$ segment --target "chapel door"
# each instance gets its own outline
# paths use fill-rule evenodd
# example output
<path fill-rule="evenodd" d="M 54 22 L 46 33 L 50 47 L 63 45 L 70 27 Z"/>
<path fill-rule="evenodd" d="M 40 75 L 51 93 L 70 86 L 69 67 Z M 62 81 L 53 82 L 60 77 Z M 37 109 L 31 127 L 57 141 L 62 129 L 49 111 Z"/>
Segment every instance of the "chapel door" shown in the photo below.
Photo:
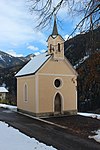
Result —
<path fill-rule="evenodd" d="M 57 114 L 61 114 L 61 97 L 59 93 L 57 93 L 55 97 L 54 106 L 54 113 Z"/>

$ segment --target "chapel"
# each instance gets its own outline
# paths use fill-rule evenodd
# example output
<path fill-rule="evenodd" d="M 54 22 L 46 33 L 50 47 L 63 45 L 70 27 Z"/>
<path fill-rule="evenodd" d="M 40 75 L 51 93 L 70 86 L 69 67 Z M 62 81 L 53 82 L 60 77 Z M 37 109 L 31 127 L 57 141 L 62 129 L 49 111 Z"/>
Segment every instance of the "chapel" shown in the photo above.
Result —
<path fill-rule="evenodd" d="M 65 56 L 64 55 L 64 41 L 63 37 L 58 33 L 56 18 L 55 16 L 52 34 L 49 36 L 47 40 L 48 46 L 47 52 L 40 54 L 36 56 L 31 60 L 16 74 L 17 82 L 17 110 L 37 117 L 55 116 L 68 115 L 72 115 L 77 113 L 77 73 L 76 71 Z"/>

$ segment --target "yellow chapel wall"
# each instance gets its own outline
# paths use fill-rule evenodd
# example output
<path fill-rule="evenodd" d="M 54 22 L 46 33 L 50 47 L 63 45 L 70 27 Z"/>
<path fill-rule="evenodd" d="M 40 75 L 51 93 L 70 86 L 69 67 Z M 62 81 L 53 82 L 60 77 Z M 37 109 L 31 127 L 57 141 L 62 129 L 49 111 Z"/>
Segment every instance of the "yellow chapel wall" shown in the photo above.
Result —
<path fill-rule="evenodd" d="M 29 76 L 17 77 L 17 108 L 23 110 L 31 112 L 36 112 L 36 108 L 35 95 L 35 76 L 31 75 L 33 76 Z M 25 89 L 24 90 L 25 87 L 25 83 L 27 86 L 27 101 L 25 101 L 25 95 L 24 91 Z"/>
<path fill-rule="evenodd" d="M 40 75 L 39 78 L 39 104 L 38 102 L 39 106 L 39 113 L 50 112 L 54 112 L 54 98 L 57 93 L 60 93 L 62 97 L 62 104 L 63 110 L 61 111 L 77 110 L 76 92 L 76 88 L 73 84 L 71 80 L 71 77 L 67 77 L 67 78 L 63 76 L 64 77 L 60 76 L 49 76 L 45 75 L 47 76 Z M 53 85 L 53 81 L 57 78 L 62 80 L 62 86 L 61 88 L 57 88 Z"/>
<path fill-rule="evenodd" d="M 77 78 L 75 74 L 70 68 L 69 65 L 68 67 L 65 60 L 61 61 L 62 60 L 56 61 L 55 61 L 52 59 L 48 61 L 38 73 L 38 84 L 39 90 L 38 94 L 39 100 L 38 105 L 39 103 L 39 113 L 52 112 L 54 112 L 54 98 L 57 92 L 61 94 L 62 96 L 62 106 L 63 111 L 76 110 L 77 110 L 77 96 L 76 85 L 77 84 L 73 83 L 73 78 Z M 61 88 L 55 88 L 54 83 L 54 82 L 56 78 L 61 80 L 62 81 L 62 85 Z"/>
<path fill-rule="evenodd" d="M 49 60 L 48 59 L 48 63 L 47 61 L 42 68 L 38 71 L 38 74 L 49 74 L 53 75 L 51 74 L 55 75 L 53 74 L 60 75 L 58 74 L 69 76 L 69 75 L 74 76 L 78 75 L 77 74 L 75 70 L 71 68 L 73 67 L 70 66 L 70 64 L 68 64 L 66 59 L 62 60 L 54 60 L 53 57 Z"/>

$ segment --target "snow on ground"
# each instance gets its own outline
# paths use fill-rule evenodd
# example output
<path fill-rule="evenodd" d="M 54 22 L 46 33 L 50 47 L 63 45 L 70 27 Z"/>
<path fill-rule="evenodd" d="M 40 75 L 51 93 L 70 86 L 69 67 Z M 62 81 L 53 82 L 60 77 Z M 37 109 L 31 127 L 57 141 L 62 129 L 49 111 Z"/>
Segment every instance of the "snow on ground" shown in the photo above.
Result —
<path fill-rule="evenodd" d="M 4 104 L 0 104 L 0 107 L 8 109 L 12 111 L 17 111 L 17 106 L 15 106 Z"/>
<path fill-rule="evenodd" d="M 91 136 L 88 137 L 91 139 L 92 139 L 92 138 L 98 142 L 100 143 L 100 129 L 96 131 L 91 132 L 97 135 Z"/>
<path fill-rule="evenodd" d="M 82 115 L 83 116 L 95 118 L 100 120 L 100 115 L 99 114 L 87 113 L 83 113 L 79 112 L 78 115 Z"/>
<path fill-rule="evenodd" d="M 35 139 L 33 138 L 31 138 L 23 134 L 17 130 L 12 127 L 8 127 L 8 124 L 5 123 L 0 121 L 0 150 L 57 150 L 51 146 L 48 146 L 42 143 L 41 143 Z"/>
<path fill-rule="evenodd" d="M 88 136 L 88 138 L 92 139 L 92 138 L 98 142 L 100 143 L 100 129 L 96 131 L 90 131 L 96 135 L 92 136 Z M 82 115 L 83 116 L 95 118 L 100 120 L 100 115 L 91 113 L 78 113 L 78 115 Z"/>
<path fill-rule="evenodd" d="M 32 144 L 34 145 L 33 143 L 35 143 L 35 145 L 39 146 L 39 145 L 44 145 L 44 144 L 40 143 L 34 139 L 32 139 L 28 137 L 27 136 L 22 134 L 24 136 L 27 138 L 27 140 L 25 139 L 25 141 L 23 141 L 21 139 L 22 143 L 25 143 L 26 140 L 26 145 L 32 146 L 32 150 L 37 149 L 37 150 L 44 150 L 45 149 L 45 150 L 56 150 L 54 148 L 51 147 L 48 147 L 48 148 L 44 148 L 44 146 L 43 146 L 43 148 L 42 147 L 34 147 L 34 146 L 32 146 Z M 78 115 L 86 116 L 86 117 L 92 117 L 92 118 L 95 118 L 100 120 L 100 115 L 99 114 L 93 114 L 93 113 L 81 113 L 81 112 L 79 112 L 77 113 Z M 93 133 L 97 135 L 94 135 L 94 136 L 89 136 L 89 138 L 92 138 L 95 139 L 97 142 L 100 142 L 100 129 L 96 131 L 91 131 Z M 9 109 L 9 111 L 17 111 L 17 107 L 16 106 L 12 106 L 12 105 L 0 104 L 0 107 L 3 107 L 3 108 Z M 22 149 L 23 146 L 22 146 L 23 144 L 18 144 L 18 145 L 16 144 L 18 148 L 17 149 L 14 148 L 14 150 L 20 150 L 21 149 L 21 150 L 27 150 L 27 149 L 30 149 L 31 150 L 31 148 L 30 147 L 29 148 L 26 146 Z M 21 135 L 21 133 L 11 127 L 10 127 L 11 129 L 9 131 L 12 129 L 12 130 L 16 131 L 15 135 L 17 135 L 18 134 L 18 136 L 15 137 L 15 140 L 16 142 L 15 143 L 17 143 L 16 139 L 20 139 L 21 137 L 19 135 Z M 1 131 L 0 131 L 0 135 L 1 137 L 0 137 L 0 146 L 2 143 L 1 143 L 1 138 L 3 137 L 1 135 L 2 135 Z M 10 137 L 8 138 L 8 136 L 10 136 L 10 134 L 8 136 L 6 134 L 4 135 L 5 137 L 4 139 L 6 139 L 6 136 L 7 138 L 10 139 Z M 0 130 L 3 130 L 1 129 L 3 127 L 1 126 L 1 122 L 0 122 Z M 6 148 L 0 149 L 0 150 L 5 150 Z M 6 124 L 2 126 L 6 126 L 6 128 L 7 128 L 7 125 Z M 7 150 L 13 150 L 13 148 L 12 149 L 11 148 Z M 4 140 L 4 143 L 6 143 L 5 140 Z M 22 147 L 18 147 L 18 145 Z M 8 114 L 8 111 L 7 111 Z M 4 133 L 6 133 L 4 132 Z M 12 132 L 11 133 L 12 134 Z M 11 136 L 12 137 L 12 135 Z M 18 137 L 20 137 L 18 138 Z M 19 141 L 20 142 L 20 140 Z M 33 141 L 31 142 L 31 141 Z M 33 149 L 33 148 L 35 148 Z M 5 110 L 6 111 L 6 110 Z M 2 123 L 3 124 L 3 123 Z M 9 129 L 9 128 L 8 129 Z M 7 130 L 7 129 L 6 129 Z M 5 130 L 4 130 L 5 131 Z M 19 134 L 18 133 L 19 133 Z M 12 141 L 12 140 L 11 140 Z M 35 142 L 34 142 L 35 141 Z M 12 142 L 13 143 L 13 142 Z M 32 143 L 33 142 L 33 143 Z M 26 149 L 25 149 L 26 148 Z"/>

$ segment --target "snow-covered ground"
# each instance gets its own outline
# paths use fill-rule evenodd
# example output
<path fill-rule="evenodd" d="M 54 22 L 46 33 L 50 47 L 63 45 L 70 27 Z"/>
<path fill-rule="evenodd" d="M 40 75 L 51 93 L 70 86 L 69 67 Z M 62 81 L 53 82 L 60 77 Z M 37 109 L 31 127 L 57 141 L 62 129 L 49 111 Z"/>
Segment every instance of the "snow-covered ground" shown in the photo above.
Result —
<path fill-rule="evenodd" d="M 57 150 L 51 146 L 48 146 L 42 143 L 41 143 L 35 139 L 33 138 L 31 138 L 23 134 L 17 130 L 12 127 L 8 127 L 8 124 L 5 123 L 0 121 L 0 150 Z"/>
<path fill-rule="evenodd" d="M 95 118 L 100 120 L 100 115 L 99 114 L 87 113 L 83 113 L 79 112 L 78 115 L 82 115 L 83 116 Z"/>
<path fill-rule="evenodd" d="M 0 107 L 8 109 L 12 111 L 17 111 L 17 106 L 15 106 L 4 104 L 0 104 Z"/>
<path fill-rule="evenodd" d="M 88 138 L 92 139 L 92 138 L 96 140 L 96 141 L 100 143 L 100 130 L 95 131 L 91 132 L 95 134 L 94 136 L 88 136 Z"/>
<path fill-rule="evenodd" d="M 93 135 L 95 136 L 88 136 L 88 138 L 92 139 L 92 138 L 98 142 L 100 143 L 100 129 L 96 130 L 98 131 L 90 131 L 95 134 Z M 91 113 L 78 113 L 78 114 L 83 116 L 90 117 L 97 119 L 99 119 L 100 121 L 100 115 Z"/>
<path fill-rule="evenodd" d="M 79 112 L 76 114 L 88 117 L 93 117 L 91 118 L 99 119 L 100 121 L 100 115 L 91 113 L 83 113 Z M 100 129 L 96 130 L 98 131 L 90 131 L 96 135 L 93 136 L 89 136 L 89 138 L 93 138 L 95 140 L 100 143 Z M 17 111 L 17 107 L 15 106 L 8 105 L 4 104 L 0 104 L 0 108 L 1 107 L 5 108 L 10 110 L 8 111 Z M 40 148 L 40 149 L 38 147 L 34 148 L 33 146 L 34 149 L 32 149 L 32 150 L 37 149 L 38 150 L 45 150 L 43 149 L 47 150 L 51 149 L 49 150 L 54 150 L 54 148 L 50 147 L 42 149 L 44 148 Z M 26 142 L 26 143 L 31 143 L 31 139 L 33 142 L 35 140 L 37 144 L 38 142 L 38 146 L 40 144 L 41 146 L 41 143 L 40 143 L 34 139 L 34 140 L 28 137 L 27 137 L 30 142 Z M 14 150 L 19 150 L 19 149 L 24 150 L 21 148 L 16 148 L 18 149 L 14 149 Z M 0 130 L 0 136 L 1 136 L 0 139 L 2 138 L 2 135 Z M 3 128 L 1 126 L 1 122 L 0 125 L 0 129 Z M 0 141 L 0 146 L 1 144 L 1 139 Z M 30 150 L 31 150 L 31 149 L 31 148 L 27 148 Z M 0 149 L 1 150 L 6 150 L 4 149 Z M 13 149 L 8 149 L 9 150 L 13 150 Z M 23 135 L 23 134 L 21 135 L 25 136 L 27 135 Z M 11 128 L 14 130 L 16 129 Z M 17 138 L 18 137 L 14 138 L 17 139 Z M 20 132 L 18 133 L 21 134 Z M 6 140 L 6 135 L 5 138 Z M 28 149 L 23 149 L 26 150 Z M 28 144 L 30 145 L 32 144 Z"/>
<path fill-rule="evenodd" d="M 35 139 L 33 138 L 31 138 L 23 134 L 17 130 L 12 127 L 8 127 L 8 124 L 5 123 L 0 121 L 0 150 L 7 150 L 5 149 L 10 150 L 36 150 L 34 149 L 39 150 L 57 150 L 51 146 L 48 146 L 42 143 L 41 143 Z M 8 109 L 8 110 L 3 110 L 8 113 L 12 111 L 17 111 L 17 107 L 15 106 L 8 105 L 4 104 L 0 104 L 0 107 Z"/>

